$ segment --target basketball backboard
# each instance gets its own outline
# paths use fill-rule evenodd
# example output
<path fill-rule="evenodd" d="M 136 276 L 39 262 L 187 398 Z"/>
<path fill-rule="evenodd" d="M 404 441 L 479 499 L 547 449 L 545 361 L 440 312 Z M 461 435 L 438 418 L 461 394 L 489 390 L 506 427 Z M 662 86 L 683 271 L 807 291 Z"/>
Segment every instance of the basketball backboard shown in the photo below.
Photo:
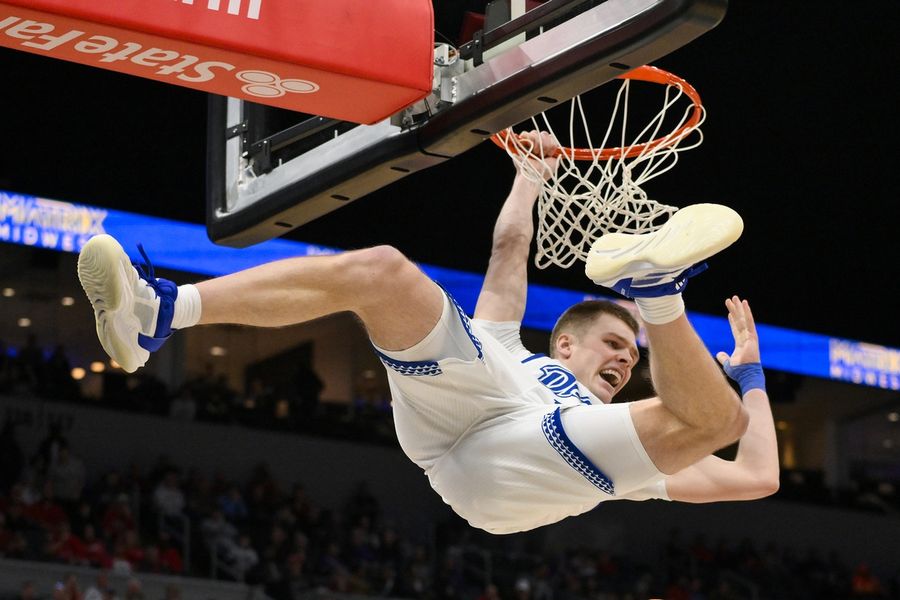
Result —
<path fill-rule="evenodd" d="M 518 16 L 514 0 L 509 20 L 481 31 L 459 47 L 435 43 L 433 90 L 426 98 L 377 123 L 363 125 L 275 109 L 233 98 L 209 97 L 207 227 L 213 242 L 242 247 L 273 238 L 407 176 L 463 153 L 495 133 L 676 50 L 717 25 L 724 16 L 728 0 L 547 0 Z"/>

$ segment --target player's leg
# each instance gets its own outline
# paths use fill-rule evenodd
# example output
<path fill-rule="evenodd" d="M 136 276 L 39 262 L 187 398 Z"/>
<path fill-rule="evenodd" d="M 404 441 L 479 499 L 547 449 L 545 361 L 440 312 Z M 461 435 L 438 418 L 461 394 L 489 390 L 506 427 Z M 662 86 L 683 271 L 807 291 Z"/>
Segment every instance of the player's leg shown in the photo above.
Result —
<path fill-rule="evenodd" d="M 353 311 L 362 319 L 373 341 L 383 348 L 402 349 L 416 343 L 431 330 L 441 313 L 443 302 L 441 289 L 398 251 L 389 247 L 380 247 L 328 256 L 286 259 L 192 286 L 178 286 L 167 280 L 155 278 L 151 266 L 136 270 L 117 241 L 106 235 L 92 238 L 79 255 L 78 275 L 95 311 L 98 336 L 106 352 L 127 371 L 132 372 L 145 363 L 151 353 L 161 346 L 173 330 L 200 323 L 229 323 L 274 327 L 303 322 L 337 312 Z"/>
<path fill-rule="evenodd" d="M 640 439 L 650 457 L 663 473 L 673 473 L 739 438 L 747 426 L 747 417 L 739 399 L 685 316 L 681 293 L 690 277 L 704 269 L 705 265 L 698 263 L 733 243 L 742 232 L 742 223 L 738 215 L 728 208 L 715 205 L 696 205 L 680 210 L 659 230 L 649 234 L 604 236 L 595 243 L 587 262 L 586 273 L 596 282 L 635 299 L 645 324 L 651 351 L 651 372 L 658 399 L 632 403 L 631 413 Z"/>
<path fill-rule="evenodd" d="M 202 311 L 199 324 L 231 323 L 268 327 L 275 327 L 305 322 L 330 314 L 345 311 L 353 312 L 361 318 L 373 343 L 384 349 L 397 350 L 408 348 L 423 338 L 437 322 L 443 307 L 443 294 L 439 287 L 400 252 L 390 246 L 380 246 L 336 255 L 293 258 L 266 264 L 233 274 L 201 282 L 196 285 L 202 300 Z"/>
<path fill-rule="evenodd" d="M 670 474 L 678 471 L 736 440 L 744 433 L 749 419 L 738 397 L 684 315 L 671 322 L 660 325 L 647 324 L 646 329 L 651 352 L 650 364 L 653 383 L 659 398 L 631 403 L 631 415 L 640 439 L 647 453 L 662 472 Z"/>

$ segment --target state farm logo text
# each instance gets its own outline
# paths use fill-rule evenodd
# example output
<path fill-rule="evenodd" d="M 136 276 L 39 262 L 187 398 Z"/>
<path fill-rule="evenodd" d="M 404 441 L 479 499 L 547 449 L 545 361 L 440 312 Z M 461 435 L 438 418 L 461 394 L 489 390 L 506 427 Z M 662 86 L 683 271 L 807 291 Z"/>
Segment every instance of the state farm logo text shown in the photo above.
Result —
<path fill-rule="evenodd" d="M 236 74 L 237 79 L 244 83 L 241 89 L 246 94 L 262 98 L 271 98 L 283 96 L 287 93 L 313 93 L 319 89 L 318 85 L 310 81 L 298 79 L 282 79 L 276 75 L 267 71 L 247 70 Z"/>
<path fill-rule="evenodd" d="M 59 32 L 54 24 L 11 16 L 0 20 L 0 30 L 8 37 L 16 40 L 20 46 L 50 53 L 57 52 L 71 58 L 72 51 L 91 57 L 98 66 L 117 70 L 111 63 L 126 61 L 152 71 L 153 76 L 174 77 L 183 82 L 197 84 L 213 80 L 218 74 L 233 72 L 238 68 L 229 62 L 214 60 L 203 60 L 197 56 L 159 47 L 146 47 L 139 43 L 119 40 L 108 35 L 92 35 L 77 29 Z M 251 69 L 238 71 L 232 75 L 237 79 L 244 94 L 261 98 L 275 98 L 290 93 L 314 93 L 320 89 L 316 83 L 301 79 L 283 78 L 268 71 Z"/>

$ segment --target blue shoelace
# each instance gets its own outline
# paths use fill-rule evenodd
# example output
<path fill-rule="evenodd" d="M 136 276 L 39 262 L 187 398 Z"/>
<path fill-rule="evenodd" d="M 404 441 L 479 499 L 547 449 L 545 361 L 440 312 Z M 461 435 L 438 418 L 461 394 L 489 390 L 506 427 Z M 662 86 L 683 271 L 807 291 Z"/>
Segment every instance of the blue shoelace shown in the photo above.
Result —
<path fill-rule="evenodd" d="M 155 270 L 151 261 L 142 244 L 138 242 L 137 247 L 144 261 L 143 265 L 132 260 L 132 263 L 139 275 L 155 292 L 158 298 L 163 295 L 160 287 L 160 283 L 155 276 Z"/>

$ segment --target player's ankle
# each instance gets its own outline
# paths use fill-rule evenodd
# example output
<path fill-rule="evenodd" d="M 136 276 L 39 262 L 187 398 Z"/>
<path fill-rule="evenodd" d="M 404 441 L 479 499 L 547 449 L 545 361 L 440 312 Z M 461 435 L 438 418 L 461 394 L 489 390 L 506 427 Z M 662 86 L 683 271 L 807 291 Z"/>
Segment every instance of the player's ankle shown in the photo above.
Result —
<path fill-rule="evenodd" d="M 637 306 L 642 319 L 646 323 L 660 325 L 674 321 L 685 312 L 685 306 L 681 294 L 670 295 L 648 298 L 635 298 L 634 300 Z"/>
<path fill-rule="evenodd" d="M 180 329 L 196 325 L 200 318 L 201 312 L 201 297 L 195 285 L 187 284 L 178 287 L 178 294 L 174 306 L 174 312 L 171 325 L 171 329 Z"/>

